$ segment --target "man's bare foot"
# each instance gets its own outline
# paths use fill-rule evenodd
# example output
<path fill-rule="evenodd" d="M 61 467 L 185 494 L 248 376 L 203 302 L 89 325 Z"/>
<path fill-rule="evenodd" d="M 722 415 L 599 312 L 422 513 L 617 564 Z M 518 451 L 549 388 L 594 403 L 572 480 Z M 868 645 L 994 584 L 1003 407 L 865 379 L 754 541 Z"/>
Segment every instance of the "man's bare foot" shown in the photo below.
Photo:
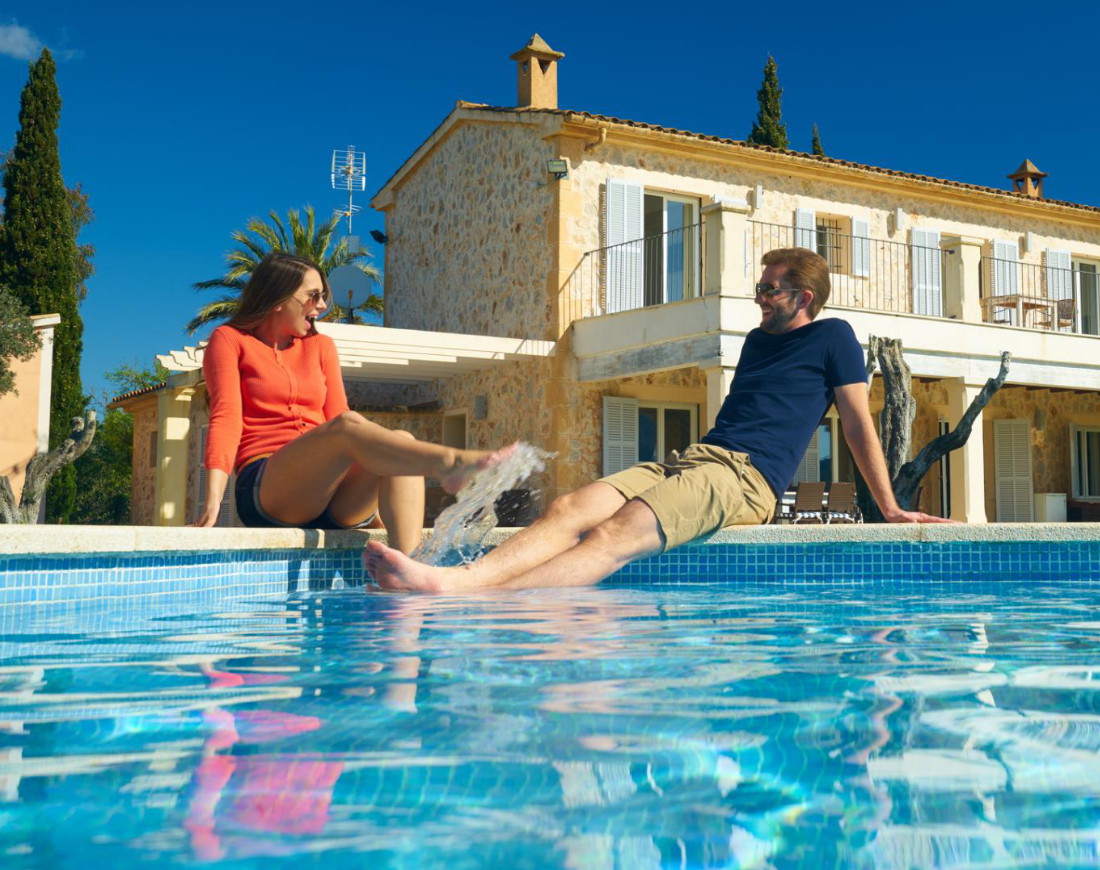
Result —
<path fill-rule="evenodd" d="M 434 593 L 456 591 L 458 586 L 453 575 L 455 569 L 439 568 L 418 562 L 397 550 L 388 547 L 378 541 L 368 541 L 363 553 L 364 566 L 368 573 L 382 589 L 394 591 L 405 591 Z"/>
<path fill-rule="evenodd" d="M 445 491 L 453 494 L 458 492 L 474 477 L 480 472 L 509 458 L 517 450 L 518 442 L 512 444 L 494 451 L 482 451 L 464 450 L 456 451 L 455 462 L 447 472 L 439 476 L 440 484 Z"/>

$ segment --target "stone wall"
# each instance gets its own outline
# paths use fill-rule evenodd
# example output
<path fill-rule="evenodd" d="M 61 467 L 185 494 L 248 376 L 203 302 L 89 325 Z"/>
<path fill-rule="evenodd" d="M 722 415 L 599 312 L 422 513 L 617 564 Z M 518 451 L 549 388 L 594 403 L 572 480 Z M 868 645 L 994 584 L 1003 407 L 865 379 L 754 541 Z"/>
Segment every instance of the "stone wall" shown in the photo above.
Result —
<path fill-rule="evenodd" d="M 157 405 L 155 394 L 151 401 L 135 406 L 132 411 L 134 422 L 134 434 L 132 463 L 131 502 L 130 520 L 132 525 L 154 525 L 156 521 L 155 491 L 156 487 L 156 470 L 153 453 L 158 424 Z"/>
<path fill-rule="evenodd" d="M 551 145 L 543 140 L 545 120 L 533 115 L 523 123 L 469 123 L 458 125 L 396 190 L 393 205 L 387 209 L 386 325 L 401 328 L 543 339 L 551 322 L 545 283 L 554 258 L 548 240 L 553 197 L 546 170 L 546 159 L 557 156 Z"/>
<path fill-rule="evenodd" d="M 1033 490 L 1037 493 L 1064 493 L 1071 499 L 1070 426 L 1075 425 L 1100 426 L 1100 396 L 1079 391 L 1058 391 L 1007 386 L 1000 390 L 987 407 L 984 415 L 985 439 L 986 511 L 991 522 L 996 519 L 996 498 L 993 432 L 993 419 L 1021 419 L 1029 421 L 1030 427 Z"/>
<path fill-rule="evenodd" d="M 581 150 L 568 183 L 581 206 L 563 217 L 563 241 L 587 252 L 604 246 L 604 203 L 606 180 L 611 177 L 639 182 L 651 191 L 699 198 L 701 207 L 720 196 L 750 203 L 750 263 L 770 248 L 793 245 L 795 209 L 804 208 L 847 219 L 860 218 L 869 221 L 873 266 L 878 281 L 848 276 L 835 287 L 834 305 L 910 311 L 908 252 L 912 229 L 937 230 L 942 236 L 963 235 L 987 240 L 983 255 L 992 256 L 992 240 L 1018 242 L 1022 264 L 1042 265 L 1047 247 L 1071 251 L 1076 256 L 1100 260 L 1100 238 L 1095 231 L 1061 221 L 1055 216 L 1045 219 L 945 201 L 932 196 L 926 199 L 858 185 L 796 177 L 780 172 L 763 172 L 717 161 L 611 143 L 589 152 Z M 1042 281 L 1041 270 L 1024 268 L 1020 280 L 1026 285 Z M 590 299 L 576 303 L 578 310 L 597 302 Z M 762 186 L 761 202 L 756 202 L 755 186 Z M 591 293 L 596 282 L 586 281 Z"/>

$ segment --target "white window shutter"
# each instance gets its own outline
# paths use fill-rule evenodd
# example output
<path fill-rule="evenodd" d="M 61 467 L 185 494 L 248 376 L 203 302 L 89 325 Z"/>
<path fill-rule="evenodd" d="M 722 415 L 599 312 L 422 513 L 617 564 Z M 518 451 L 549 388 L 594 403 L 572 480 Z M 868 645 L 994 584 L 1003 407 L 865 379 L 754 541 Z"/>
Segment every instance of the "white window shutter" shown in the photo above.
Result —
<path fill-rule="evenodd" d="M 207 470 L 205 464 L 206 445 L 209 426 L 204 424 L 201 429 L 199 464 L 199 488 L 197 517 L 202 510 L 205 504 L 207 488 Z M 231 475 L 222 499 L 216 524 L 217 527 L 230 527 L 230 497 L 235 477 Z"/>
<path fill-rule="evenodd" d="M 996 518 L 998 522 L 1030 522 L 1033 518 L 1033 487 L 1031 470 L 1030 425 L 1029 420 L 994 420 L 993 424 L 996 500 Z"/>
<path fill-rule="evenodd" d="M 644 214 L 643 210 L 644 190 L 640 183 L 610 178 L 606 182 L 605 214 L 606 272 L 606 311 L 611 313 L 639 308 L 644 306 L 643 268 L 644 264 Z"/>
<path fill-rule="evenodd" d="M 799 208 L 795 212 L 795 246 L 817 251 L 816 213 L 812 210 Z"/>
<path fill-rule="evenodd" d="M 870 270 L 869 222 L 865 219 L 853 218 L 851 222 L 852 228 L 852 267 L 851 272 L 853 276 L 862 277 L 869 277 Z"/>
<path fill-rule="evenodd" d="M 1047 296 L 1051 299 L 1059 300 L 1073 298 L 1073 290 L 1071 252 L 1062 250 L 1046 249 L 1045 258 L 1047 289 Z"/>
<path fill-rule="evenodd" d="M 605 476 L 626 469 L 638 463 L 638 400 L 628 398 L 605 396 L 603 400 L 603 472 Z"/>
<path fill-rule="evenodd" d="M 804 482 L 816 482 L 821 480 L 820 469 L 819 440 L 820 428 L 817 428 L 797 469 L 792 483 L 796 484 Z"/>
<path fill-rule="evenodd" d="M 993 245 L 992 296 L 1013 295 L 1019 293 L 1019 257 L 1018 244 L 1014 242 L 1004 242 L 994 240 Z"/>
<path fill-rule="evenodd" d="M 942 262 L 942 255 L 940 247 L 940 232 L 932 230 L 911 229 L 911 255 L 913 290 L 913 313 L 941 317 L 943 313 Z"/>

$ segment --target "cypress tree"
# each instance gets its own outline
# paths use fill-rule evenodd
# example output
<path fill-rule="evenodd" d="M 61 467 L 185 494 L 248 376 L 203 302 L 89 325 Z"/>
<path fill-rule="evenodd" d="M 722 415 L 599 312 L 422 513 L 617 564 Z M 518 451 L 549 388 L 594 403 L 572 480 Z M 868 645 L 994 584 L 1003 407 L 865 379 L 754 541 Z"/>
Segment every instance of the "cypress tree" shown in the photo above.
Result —
<path fill-rule="evenodd" d="M 812 145 L 812 154 L 820 156 L 826 156 L 822 146 L 817 125 L 816 122 L 813 126 Z"/>
<path fill-rule="evenodd" d="M 781 116 L 781 107 L 782 89 L 779 85 L 776 64 L 773 57 L 769 56 L 764 68 L 763 84 L 756 94 L 760 108 L 747 141 L 751 144 L 766 145 L 785 150 L 789 147 L 787 132 Z"/>
<path fill-rule="evenodd" d="M 55 80 L 56 68 L 50 52 L 44 48 L 38 60 L 30 65 L 30 75 L 21 97 L 18 132 L 5 169 L 4 181 L 3 224 L 0 228 L 0 283 L 6 284 L 31 314 L 58 313 L 62 319 L 55 332 L 52 378 L 50 448 L 58 447 L 70 434 L 71 418 L 83 415 L 86 404 L 79 373 L 83 328 L 77 301 L 77 253 L 68 193 L 62 179 L 57 134 L 60 117 L 61 101 Z M 75 501 L 75 471 L 70 464 L 59 470 L 50 481 L 47 498 L 47 518 L 51 523 L 68 521 Z"/>

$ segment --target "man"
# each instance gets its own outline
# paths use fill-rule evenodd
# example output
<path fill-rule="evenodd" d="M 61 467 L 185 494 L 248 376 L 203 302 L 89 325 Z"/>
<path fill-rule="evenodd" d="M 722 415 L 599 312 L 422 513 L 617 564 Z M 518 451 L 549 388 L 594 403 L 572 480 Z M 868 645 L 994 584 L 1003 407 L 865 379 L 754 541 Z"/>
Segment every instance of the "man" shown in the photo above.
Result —
<path fill-rule="evenodd" d="M 455 591 L 489 587 L 516 588 L 594 584 L 637 558 L 654 555 L 726 526 L 767 523 L 772 519 L 777 499 L 790 482 L 820 420 L 835 400 L 848 446 L 884 517 L 891 522 L 949 522 L 943 519 L 900 508 L 893 493 L 880 443 L 869 412 L 864 354 L 848 322 L 837 319 L 814 320 L 830 295 L 828 264 L 821 256 L 805 248 L 768 251 L 762 259 L 763 273 L 754 298 L 761 310 L 761 326 L 748 334 L 731 388 L 711 432 L 667 463 L 643 463 L 556 499 L 542 518 L 473 564 L 449 569 L 423 565 L 377 542 L 370 542 L 363 556 L 367 571 L 384 589 L 423 591 Z"/>

